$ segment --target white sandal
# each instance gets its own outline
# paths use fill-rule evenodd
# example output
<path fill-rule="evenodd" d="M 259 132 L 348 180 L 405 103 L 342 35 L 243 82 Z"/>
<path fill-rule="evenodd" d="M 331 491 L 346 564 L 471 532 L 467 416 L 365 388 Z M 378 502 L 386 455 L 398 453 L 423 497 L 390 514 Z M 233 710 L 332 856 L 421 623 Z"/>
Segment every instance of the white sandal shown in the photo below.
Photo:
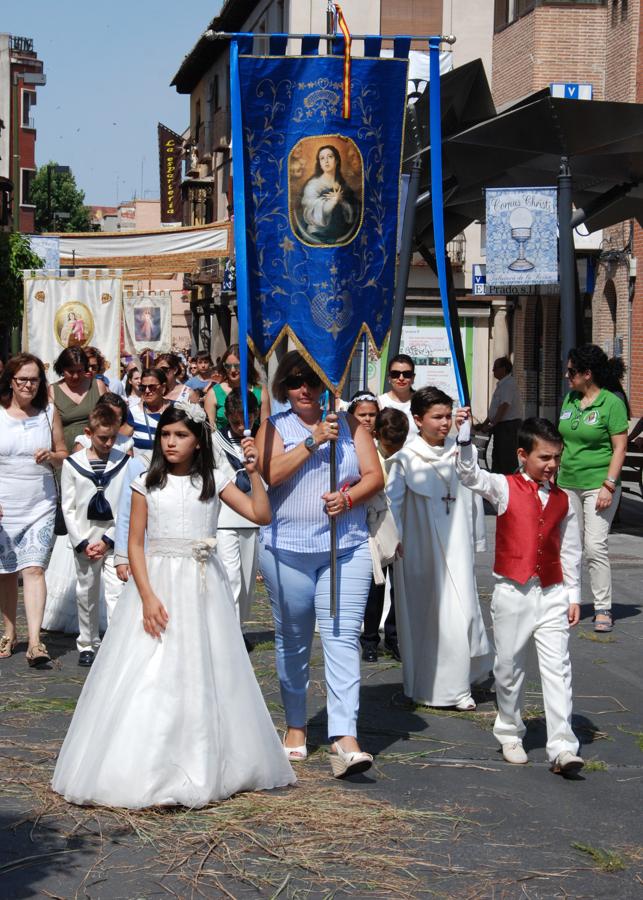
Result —
<path fill-rule="evenodd" d="M 303 762 L 308 756 L 306 744 L 294 747 L 289 747 L 285 745 L 285 743 L 287 732 L 284 732 L 282 740 L 282 744 L 287 758 L 290 762 Z"/>
<path fill-rule="evenodd" d="M 346 752 L 341 747 L 338 742 L 334 742 L 331 746 L 331 750 L 329 754 L 330 764 L 334 778 L 341 778 L 366 771 L 373 765 L 373 756 L 367 752 L 359 751 Z"/>

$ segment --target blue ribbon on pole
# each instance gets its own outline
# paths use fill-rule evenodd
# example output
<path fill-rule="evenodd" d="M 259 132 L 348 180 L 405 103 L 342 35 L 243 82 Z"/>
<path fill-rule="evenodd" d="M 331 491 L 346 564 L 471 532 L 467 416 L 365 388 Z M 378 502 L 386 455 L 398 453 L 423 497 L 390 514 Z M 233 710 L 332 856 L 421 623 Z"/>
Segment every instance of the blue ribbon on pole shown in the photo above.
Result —
<path fill-rule="evenodd" d="M 240 386 L 243 408 L 245 430 L 249 430 L 248 397 L 248 348 L 247 344 L 249 292 L 247 256 L 247 234 L 245 200 L 245 182 L 241 93 L 239 73 L 239 44 L 237 39 L 231 41 L 230 52 L 231 121 L 233 156 L 233 190 L 234 236 L 236 267 L 237 311 L 239 338 Z"/>
<path fill-rule="evenodd" d="M 431 195 L 435 253 L 441 304 L 454 370 L 460 406 L 465 404 L 463 385 L 454 343 L 453 330 L 448 302 L 443 209 L 443 185 L 440 76 L 440 36 L 429 38 L 430 62 L 429 96 L 430 102 L 430 119 L 429 123 L 431 178 Z"/>

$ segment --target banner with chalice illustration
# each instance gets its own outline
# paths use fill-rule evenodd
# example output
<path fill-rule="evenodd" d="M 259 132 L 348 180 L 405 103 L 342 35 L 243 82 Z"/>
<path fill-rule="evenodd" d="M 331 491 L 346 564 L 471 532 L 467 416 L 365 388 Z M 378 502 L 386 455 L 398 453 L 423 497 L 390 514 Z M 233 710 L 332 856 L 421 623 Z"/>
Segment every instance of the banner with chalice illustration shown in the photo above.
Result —
<path fill-rule="evenodd" d="M 264 360 L 287 334 L 331 387 L 342 385 L 355 343 L 365 331 L 379 352 L 389 328 L 394 289 L 402 140 L 407 85 L 408 43 L 400 42 L 392 58 L 379 58 L 381 40 L 369 39 L 363 57 L 352 57 L 348 87 L 341 40 L 332 55 L 318 56 L 313 35 L 303 43 L 301 56 L 285 56 L 275 40 L 268 56 L 252 56 L 239 40 L 238 65 L 241 103 L 246 241 L 248 284 L 248 333 L 256 354 Z M 233 129 L 233 157 L 238 147 Z M 239 193 L 235 183 L 235 217 Z M 345 90 L 350 92 L 350 105 L 345 104 Z M 237 245 L 237 271 L 242 263 Z"/>
<path fill-rule="evenodd" d="M 108 375 L 119 373 L 122 291 L 122 269 L 85 269 L 63 270 L 28 270 L 24 272 L 24 292 L 23 349 L 43 359 L 49 381 L 53 382 L 59 378 L 53 370 L 53 364 L 63 348 L 96 346 L 105 357 Z"/>

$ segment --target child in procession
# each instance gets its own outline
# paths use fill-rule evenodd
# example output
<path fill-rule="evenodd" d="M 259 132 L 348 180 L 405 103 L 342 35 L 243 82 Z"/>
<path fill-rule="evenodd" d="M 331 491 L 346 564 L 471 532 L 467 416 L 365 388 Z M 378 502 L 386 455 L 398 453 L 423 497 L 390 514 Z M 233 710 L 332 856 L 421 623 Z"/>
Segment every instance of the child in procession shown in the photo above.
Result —
<path fill-rule="evenodd" d="M 486 678 L 491 667 L 492 655 L 479 604 L 474 568 L 474 552 L 486 548 L 482 501 L 458 483 L 455 468 L 457 450 L 454 438 L 449 437 L 452 423 L 452 399 L 435 387 L 425 387 L 413 393 L 410 410 L 419 433 L 392 457 L 386 489 L 403 547 L 403 557 L 394 563 L 397 622 L 403 669 L 404 693 L 418 703 L 439 707 L 454 707 L 462 711 L 474 711 L 476 706 L 471 693 L 471 685 Z"/>
<path fill-rule="evenodd" d="M 119 415 L 108 405 L 97 405 L 89 415 L 85 435 L 89 440 L 90 446 L 75 453 L 64 461 L 61 477 L 61 504 L 70 543 L 73 549 L 77 583 L 76 590 L 79 632 L 77 647 L 79 652 L 78 665 L 86 667 L 91 666 L 100 643 L 99 626 L 99 601 L 102 581 L 104 591 L 108 624 L 120 595 L 121 584 L 116 575 L 113 562 L 114 532 L 114 515 L 124 483 L 125 470 L 129 457 L 114 446 L 120 425 Z"/>
<path fill-rule="evenodd" d="M 541 677 L 547 734 L 546 753 L 553 772 L 567 776 L 577 773 L 585 764 L 578 754 L 579 743 L 571 728 L 572 704 L 571 667 L 568 647 L 569 631 L 579 620 L 581 544 L 578 520 L 565 492 L 553 483 L 560 463 L 563 444 L 561 435 L 552 423 L 543 418 L 529 418 L 522 423 L 518 436 L 518 459 L 521 472 L 511 475 L 493 474 L 480 469 L 471 443 L 469 412 L 467 408 L 458 412 L 459 450 L 456 471 L 461 483 L 490 502 L 497 509 L 496 546 L 493 574 L 496 579 L 491 609 L 496 650 L 494 670 L 498 711 L 493 731 L 501 746 L 504 759 L 510 764 L 524 764 L 529 762 L 522 743 L 526 729 L 521 715 L 527 651 L 532 639 L 536 646 Z"/>
<path fill-rule="evenodd" d="M 373 577 L 364 615 L 363 630 L 360 640 L 362 647 L 362 659 L 366 662 L 377 662 L 380 639 L 379 629 L 384 608 L 387 577 L 390 584 L 390 607 L 384 623 L 384 647 L 395 660 L 401 661 L 397 632 L 394 597 L 393 570 L 391 566 L 386 566 L 383 571 L 384 583 L 378 584 Z M 409 426 L 407 416 L 399 410 L 391 407 L 380 411 L 379 407 L 373 422 L 372 434 L 376 442 L 376 448 L 386 484 L 393 454 L 403 447 L 408 435 Z M 364 407 L 365 403 L 361 401 L 359 406 Z"/>
<path fill-rule="evenodd" d="M 268 789 L 296 782 L 276 732 L 246 653 L 229 584 L 214 548 L 220 500 L 258 526 L 271 520 L 269 501 L 256 467 L 254 440 L 244 438 L 245 467 L 253 491 L 244 493 L 212 466 L 212 443 L 206 415 L 200 406 L 182 401 L 161 413 L 149 470 L 134 482 L 128 551 L 132 577 L 125 588 L 95 664 L 85 684 L 55 768 L 52 787 L 72 803 L 131 808 L 180 805 L 195 809 L 242 791 Z"/>
<path fill-rule="evenodd" d="M 217 553 L 228 575 L 239 619 L 241 626 L 248 619 L 254 598 L 259 548 L 259 529 L 256 523 L 240 515 L 228 506 L 223 506 L 219 517 L 217 535 Z M 244 463 L 243 441 L 245 426 L 241 392 L 237 387 L 227 394 L 224 405 L 225 415 L 228 425 L 213 432 L 213 445 L 225 458 L 234 473 L 234 482 L 239 490 L 250 495 L 251 485 Z M 253 431 L 259 417 L 259 404 L 254 393 L 249 391 L 247 400 L 249 431 Z M 249 649 L 249 642 L 244 638 Z"/>

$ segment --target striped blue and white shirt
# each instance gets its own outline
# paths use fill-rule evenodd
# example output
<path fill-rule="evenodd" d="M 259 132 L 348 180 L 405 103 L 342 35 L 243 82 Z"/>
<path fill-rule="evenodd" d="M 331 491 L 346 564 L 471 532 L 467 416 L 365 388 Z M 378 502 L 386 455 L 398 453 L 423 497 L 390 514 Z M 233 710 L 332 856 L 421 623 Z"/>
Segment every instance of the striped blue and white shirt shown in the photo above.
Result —
<path fill-rule="evenodd" d="M 143 403 L 129 408 L 126 423 L 134 429 L 133 434 L 134 445 L 133 450 L 133 455 L 137 456 L 144 452 L 151 452 L 154 444 L 154 440 L 161 413 L 153 413 L 145 409 Z"/>
<path fill-rule="evenodd" d="M 272 523 L 263 528 L 261 534 L 262 543 L 274 549 L 303 553 L 330 552 L 330 521 L 325 511 L 322 495 L 330 490 L 330 443 L 326 442 L 319 447 L 289 479 L 279 485 L 269 487 L 268 492 L 272 510 Z M 345 415 L 339 413 L 339 436 L 337 442 L 337 487 L 356 484 L 361 478 L 359 464 L 350 429 Z M 367 540 L 366 506 L 361 504 L 337 517 L 337 546 L 340 550 L 353 548 Z M 282 438 L 286 453 L 300 444 L 311 434 L 294 412 L 288 411 L 270 417 L 270 421 Z"/>

